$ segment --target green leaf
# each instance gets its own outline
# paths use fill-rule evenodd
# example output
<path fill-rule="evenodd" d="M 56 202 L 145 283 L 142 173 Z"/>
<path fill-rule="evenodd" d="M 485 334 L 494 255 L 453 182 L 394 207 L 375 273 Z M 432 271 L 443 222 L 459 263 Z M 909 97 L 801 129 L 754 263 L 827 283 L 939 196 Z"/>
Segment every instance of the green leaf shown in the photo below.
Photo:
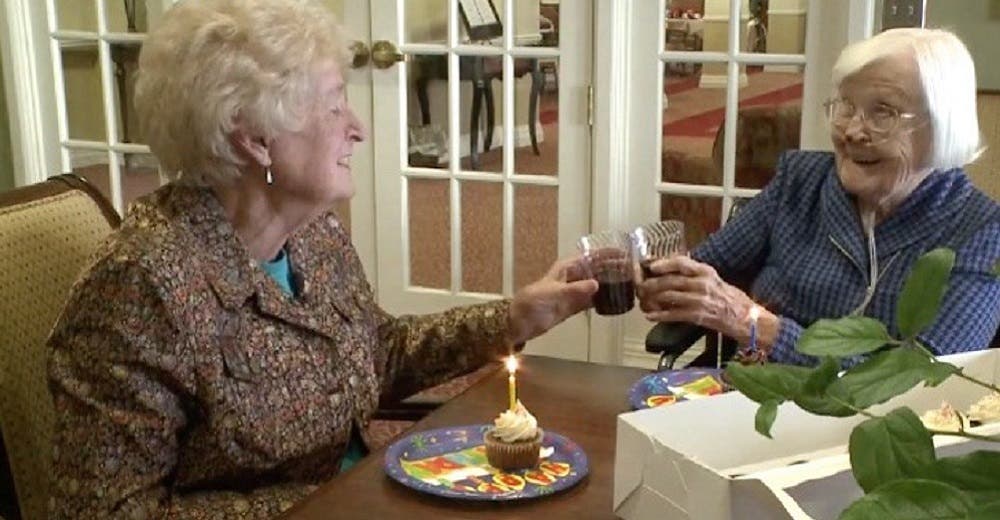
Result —
<path fill-rule="evenodd" d="M 813 369 L 803 384 L 798 395 L 794 399 L 795 403 L 802 409 L 814 414 L 841 417 L 850 416 L 856 414 L 853 410 L 833 400 L 826 392 L 827 388 L 835 381 L 840 370 L 840 364 L 836 359 L 827 357 L 823 359 L 820 365 Z"/>
<path fill-rule="evenodd" d="M 776 418 L 777 408 L 780 403 L 776 400 L 769 400 L 760 405 L 755 416 L 755 428 L 757 432 L 766 437 L 771 438 L 770 430 Z"/>
<path fill-rule="evenodd" d="M 754 365 L 743 365 L 736 363 L 730 363 L 726 370 L 726 375 L 734 387 L 753 401 L 763 404 L 774 399 L 779 403 L 792 399 L 797 395 L 802 384 L 810 370 L 804 367 L 778 364 Z"/>
<path fill-rule="evenodd" d="M 932 323 L 937 315 L 942 300 L 947 289 L 951 271 L 955 261 L 955 251 L 945 248 L 938 248 L 922 255 L 916 262 L 905 280 L 896 308 L 896 317 L 900 333 L 906 338 L 914 338 L 921 331 Z"/>
<path fill-rule="evenodd" d="M 882 485 L 898 479 L 932 476 L 936 459 L 931 435 L 914 412 L 904 407 L 894 410 L 885 416 L 869 419 L 859 425 L 852 431 L 849 441 L 849 452 L 852 469 L 857 482 L 868 493 Z"/>
<path fill-rule="evenodd" d="M 985 503 L 1000 500 L 1000 452 L 994 451 L 976 451 L 963 456 L 942 458 L 934 463 L 935 479 L 944 482 L 968 493 L 978 503 Z"/>
<path fill-rule="evenodd" d="M 898 347 L 875 355 L 858 365 L 854 366 L 828 388 L 827 393 L 861 408 L 865 408 L 888 400 L 907 391 L 919 383 L 926 380 L 937 381 L 941 376 L 939 367 L 935 367 L 930 357 L 923 352 L 909 347 Z"/>
<path fill-rule="evenodd" d="M 892 340 L 883 324 L 875 319 L 864 317 L 847 317 L 833 320 L 827 319 L 818 320 L 802 332 L 795 349 L 804 354 L 818 356 L 829 356 L 846 357 L 871 352 L 881 347 Z"/>
<path fill-rule="evenodd" d="M 1000 517 L 1000 501 L 997 501 L 974 509 L 974 510 L 968 513 L 967 520 L 995 520 Z"/>
<path fill-rule="evenodd" d="M 929 480 L 910 479 L 896 481 L 885 485 L 855 502 L 840 514 L 840 520 L 928 520 L 965 519 L 972 507 L 971 501 L 959 490 L 946 484 Z"/>
<path fill-rule="evenodd" d="M 937 361 L 932 363 L 929 370 L 929 374 L 925 381 L 927 386 L 935 387 L 952 375 L 958 372 L 960 369 L 956 366 L 946 362 Z"/>

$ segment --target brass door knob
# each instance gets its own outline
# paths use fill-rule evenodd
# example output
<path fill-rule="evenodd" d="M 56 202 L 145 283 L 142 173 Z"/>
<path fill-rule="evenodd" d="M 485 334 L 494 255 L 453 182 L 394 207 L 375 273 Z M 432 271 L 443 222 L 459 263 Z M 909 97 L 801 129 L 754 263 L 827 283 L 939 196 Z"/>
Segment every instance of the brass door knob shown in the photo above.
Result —
<path fill-rule="evenodd" d="M 385 69 L 393 66 L 397 62 L 405 61 L 405 56 L 399 51 L 394 43 L 386 40 L 378 40 L 372 44 L 372 60 L 375 67 L 379 69 Z"/>
<path fill-rule="evenodd" d="M 351 51 L 352 57 L 351 67 L 356 69 L 363 67 L 369 63 L 371 55 L 369 48 L 363 41 L 353 41 L 348 48 Z"/>

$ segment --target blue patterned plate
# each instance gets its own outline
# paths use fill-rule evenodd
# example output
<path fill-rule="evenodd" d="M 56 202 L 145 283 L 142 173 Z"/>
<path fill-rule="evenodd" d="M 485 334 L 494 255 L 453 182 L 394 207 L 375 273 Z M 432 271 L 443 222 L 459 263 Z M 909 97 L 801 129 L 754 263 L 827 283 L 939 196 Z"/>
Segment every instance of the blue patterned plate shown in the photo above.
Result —
<path fill-rule="evenodd" d="M 719 394 L 729 390 L 728 386 L 723 383 L 721 378 L 722 370 L 716 369 L 679 369 L 652 373 L 638 380 L 629 391 L 629 402 L 633 410 L 637 410 L 672 404 L 677 401 L 707 397 Z"/>
<path fill-rule="evenodd" d="M 548 495 L 570 488 L 589 473 L 588 457 L 579 445 L 564 436 L 545 430 L 542 445 L 542 460 L 536 468 L 504 472 L 490 466 L 486 457 L 483 435 L 491 426 L 487 425 L 469 425 L 436 429 L 412 434 L 392 444 L 385 453 L 384 468 L 390 477 L 406 486 L 429 494 L 458 499 L 484 501 L 504 501 L 534 498 Z"/>

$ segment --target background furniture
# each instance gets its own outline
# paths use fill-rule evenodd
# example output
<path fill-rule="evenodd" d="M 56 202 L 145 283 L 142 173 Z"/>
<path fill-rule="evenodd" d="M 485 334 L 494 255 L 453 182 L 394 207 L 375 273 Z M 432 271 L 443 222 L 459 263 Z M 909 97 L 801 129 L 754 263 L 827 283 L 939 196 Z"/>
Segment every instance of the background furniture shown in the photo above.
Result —
<path fill-rule="evenodd" d="M 738 113 L 736 147 L 736 184 L 742 188 L 762 189 L 773 176 L 778 157 L 783 151 L 800 147 L 801 104 L 789 104 L 777 106 L 771 105 L 748 106 L 740 108 Z M 723 149 L 725 134 L 725 125 L 721 124 L 717 130 L 712 147 L 712 158 L 710 166 L 703 158 L 690 156 L 684 152 L 664 150 L 661 160 L 661 179 L 665 182 L 717 185 L 722 185 Z M 666 197 L 661 205 L 661 220 L 680 220 L 684 222 L 688 243 L 691 248 L 719 227 L 719 199 L 707 197 Z"/>
<path fill-rule="evenodd" d="M 384 449 L 372 453 L 349 471 L 323 486 L 292 508 L 284 517 L 292 519 L 327 519 L 334 513 L 341 518 L 394 518 L 439 520 L 443 518 L 522 519 L 615 519 L 612 505 L 616 418 L 618 414 L 628 411 L 627 392 L 633 383 L 649 372 L 643 369 L 601 365 L 542 357 L 524 356 L 518 378 L 519 396 L 539 421 L 541 427 L 561 434 L 578 443 L 587 454 L 591 468 L 590 475 L 574 488 L 552 496 L 511 504 L 479 503 L 449 500 L 422 494 L 392 481 L 383 471 Z M 415 430 L 490 422 L 505 408 L 507 396 L 506 371 L 497 371 L 428 416 L 415 426 Z"/>
<path fill-rule="evenodd" d="M 470 161 L 473 169 L 477 169 L 479 165 L 478 157 L 479 129 L 482 119 L 482 106 L 485 102 L 485 131 L 483 151 L 488 152 L 492 144 L 495 121 L 495 106 L 492 88 L 492 80 L 503 79 L 502 58 L 495 56 L 459 56 L 460 81 L 470 81 L 473 87 L 469 126 Z M 448 70 L 446 57 L 442 55 L 414 56 L 418 70 L 415 82 L 416 93 L 421 114 L 421 125 L 431 124 L 427 87 L 431 79 L 448 80 Z M 532 78 L 529 102 L 529 134 L 534 154 L 539 155 L 536 127 L 538 118 L 538 100 L 544 81 L 538 58 L 534 58 L 516 59 L 514 73 L 515 79 L 530 73 Z"/>
<path fill-rule="evenodd" d="M 88 259 L 102 241 L 119 223 L 119 217 L 110 204 L 97 190 L 81 178 L 71 175 L 63 175 L 41 183 L 0 194 L 0 293 L 4 296 L 0 301 L 0 339 L 0 424 L 22 518 L 29 519 L 45 519 L 54 415 L 51 397 L 47 388 L 45 342 L 63 307 L 72 284 L 86 267 Z"/>

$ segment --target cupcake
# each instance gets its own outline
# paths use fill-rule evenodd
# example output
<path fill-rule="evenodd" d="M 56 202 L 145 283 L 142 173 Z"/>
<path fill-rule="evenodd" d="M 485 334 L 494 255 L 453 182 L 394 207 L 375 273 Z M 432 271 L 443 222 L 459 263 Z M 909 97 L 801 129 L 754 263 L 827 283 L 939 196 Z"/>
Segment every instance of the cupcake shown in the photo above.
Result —
<path fill-rule="evenodd" d="M 496 468 L 506 471 L 533 467 L 538 464 L 540 451 L 543 435 L 543 430 L 537 426 L 537 421 L 518 400 L 515 409 L 502 412 L 498 418 L 494 420 L 494 427 L 488 430 L 484 436 L 487 458 L 490 464 Z"/>
<path fill-rule="evenodd" d="M 948 402 L 943 402 L 939 409 L 931 410 L 924 413 L 920 418 L 925 427 L 930 430 L 946 432 L 957 432 L 962 431 L 969 427 L 969 419 L 958 412 Z"/>
<path fill-rule="evenodd" d="M 985 396 L 976 403 L 971 406 L 968 412 L 969 418 L 982 424 L 996 422 L 1000 421 L 1000 393 L 994 392 Z"/>

